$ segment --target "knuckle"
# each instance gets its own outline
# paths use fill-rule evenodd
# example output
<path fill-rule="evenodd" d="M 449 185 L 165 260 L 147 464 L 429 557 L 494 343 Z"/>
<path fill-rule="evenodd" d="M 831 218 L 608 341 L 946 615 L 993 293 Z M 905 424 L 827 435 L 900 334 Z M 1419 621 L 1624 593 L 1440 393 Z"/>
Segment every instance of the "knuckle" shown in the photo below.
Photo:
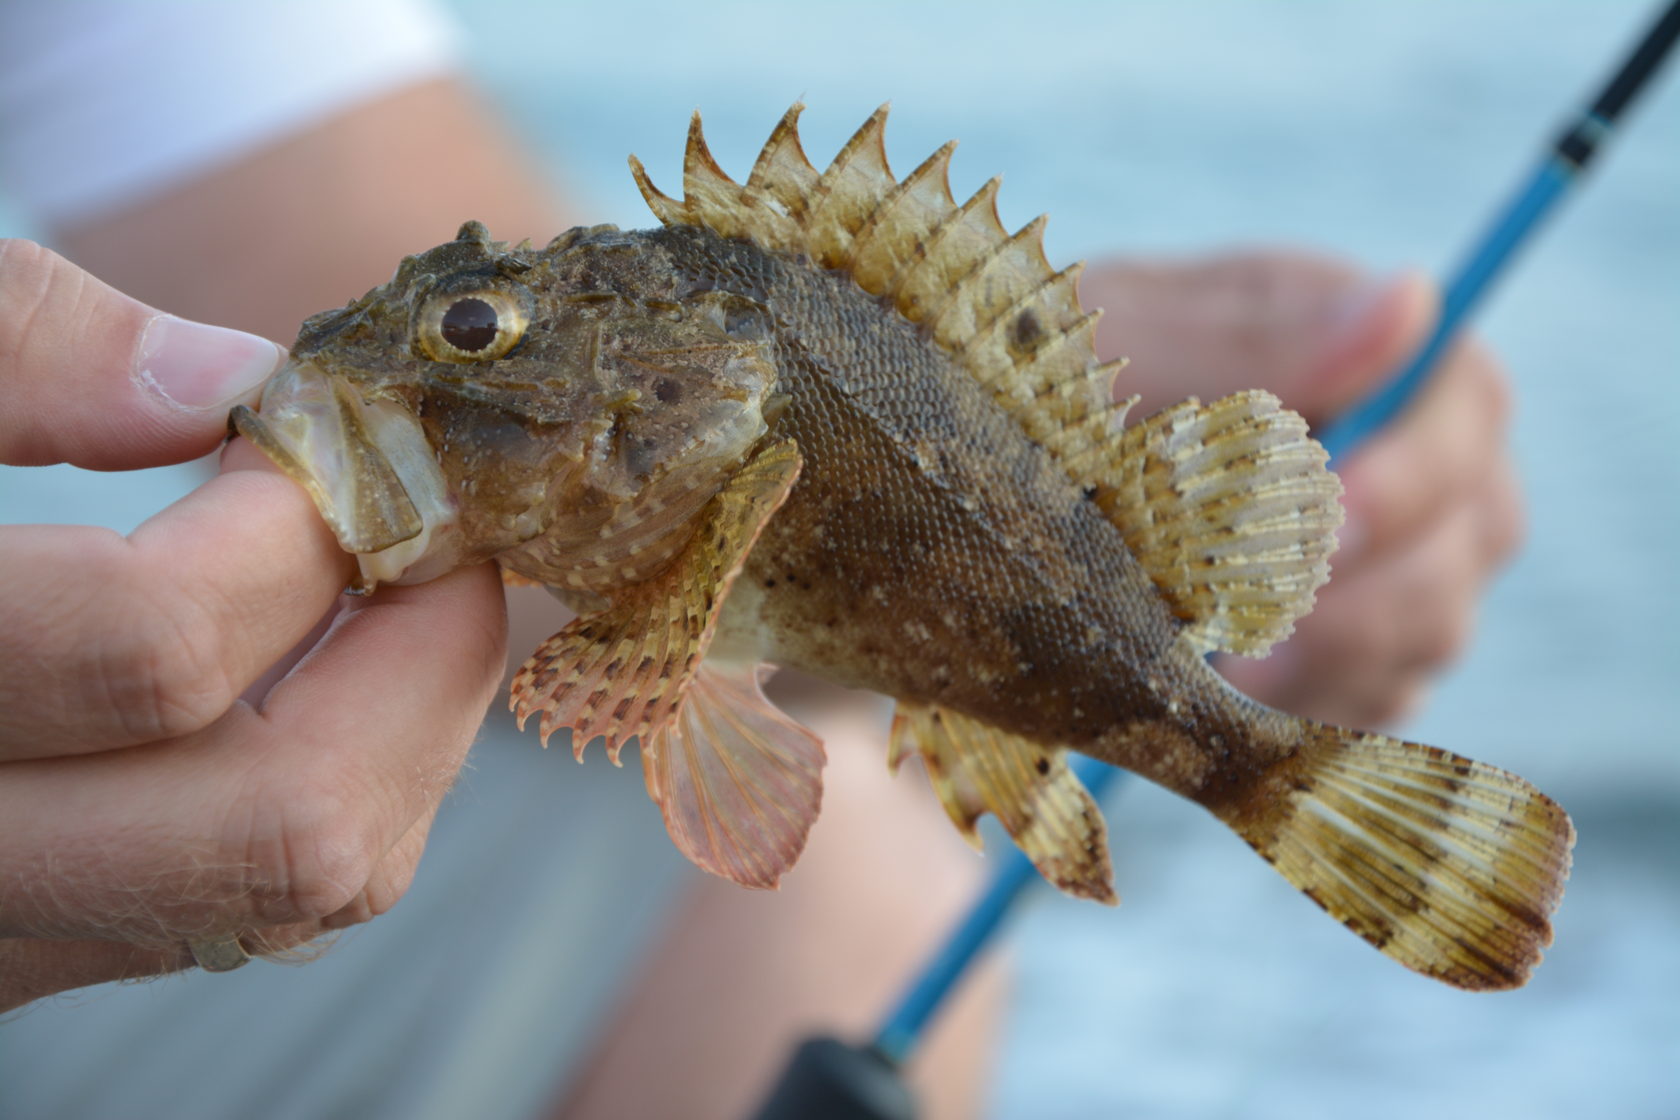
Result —
<path fill-rule="evenodd" d="M 418 860 L 404 856 L 396 856 L 383 862 L 368 879 L 364 888 L 349 903 L 322 921 L 329 928 L 338 928 L 368 922 L 390 911 L 407 892 L 412 884 Z"/>
<path fill-rule="evenodd" d="M 1515 481 L 1514 474 L 1508 464 L 1503 464 L 1490 499 L 1486 519 L 1488 548 L 1493 564 L 1498 565 L 1509 559 L 1521 546 L 1527 535 L 1527 519 L 1521 492 Z"/>
<path fill-rule="evenodd" d="M 1474 374 L 1491 427 L 1496 431 L 1503 432 L 1508 428 L 1515 406 L 1515 392 L 1508 370 L 1485 344 L 1472 339 L 1468 348 L 1470 359 L 1469 368 Z"/>
<path fill-rule="evenodd" d="M 121 627 L 105 637 L 96 658 L 96 671 L 123 733 L 136 743 L 172 738 L 202 730 L 221 716 L 236 699 L 226 668 L 226 637 L 198 611 L 173 596 L 159 595 L 155 588 L 135 586 L 124 598 L 128 615 Z"/>
<path fill-rule="evenodd" d="M 87 275 L 56 253 L 30 240 L 4 239 L 0 241 L 0 289 L 5 295 L 0 301 L 0 349 L 0 363 L 27 365 L 22 359 L 31 357 L 28 347 L 54 344 L 63 320 L 72 319 L 83 298 Z"/>
<path fill-rule="evenodd" d="M 292 920 L 321 921 L 352 906 L 362 893 L 376 865 L 375 830 L 346 797 L 319 787 L 293 796 L 280 810 L 282 815 L 271 862 L 258 870 L 280 910 Z"/>
<path fill-rule="evenodd" d="M 1510 378 L 1502 368 L 1495 368 L 1490 374 L 1487 386 L 1489 409 L 1496 431 L 1504 432 L 1509 429 L 1515 410 L 1515 393 Z"/>
<path fill-rule="evenodd" d="M 1471 611 L 1465 607 L 1448 611 L 1428 632 L 1421 643 L 1419 662 L 1428 669 L 1440 669 L 1453 663 L 1463 656 L 1470 643 L 1474 629 Z"/>
<path fill-rule="evenodd" d="M 1328 612 L 1324 619 L 1310 631 L 1315 669 L 1328 675 L 1343 674 L 1382 659 L 1389 645 L 1389 631 L 1381 616 L 1357 602 L 1331 616 Z"/>
<path fill-rule="evenodd" d="M 1420 680 L 1409 680 L 1369 699 L 1366 718 L 1370 725 L 1384 727 L 1400 724 L 1421 708 L 1427 695 L 1427 686 Z"/>

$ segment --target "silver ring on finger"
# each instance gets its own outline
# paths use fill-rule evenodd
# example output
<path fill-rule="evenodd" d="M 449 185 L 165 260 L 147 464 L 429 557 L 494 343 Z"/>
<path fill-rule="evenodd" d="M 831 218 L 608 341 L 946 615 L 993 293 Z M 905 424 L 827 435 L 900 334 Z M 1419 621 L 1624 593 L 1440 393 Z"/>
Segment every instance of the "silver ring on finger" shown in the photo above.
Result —
<path fill-rule="evenodd" d="M 206 972 L 229 972 L 244 966 L 253 958 L 241 943 L 238 933 L 201 940 L 188 940 L 188 947 L 197 965 Z"/>

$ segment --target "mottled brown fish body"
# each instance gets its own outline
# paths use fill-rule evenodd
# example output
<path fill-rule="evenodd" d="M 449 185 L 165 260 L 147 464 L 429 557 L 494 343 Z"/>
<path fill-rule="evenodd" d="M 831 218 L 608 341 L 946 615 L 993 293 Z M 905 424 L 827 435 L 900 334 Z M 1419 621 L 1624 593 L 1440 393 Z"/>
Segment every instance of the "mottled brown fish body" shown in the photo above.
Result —
<path fill-rule="evenodd" d="M 842 275 L 810 269 L 701 229 L 682 228 L 649 234 L 697 291 L 725 290 L 761 302 L 774 340 L 779 406 L 771 432 L 797 441 L 807 466 L 759 540 L 726 609 L 725 625 L 762 629 L 764 659 L 898 698 L 951 708 L 1048 745 L 1078 748 L 1191 796 L 1217 767 L 1226 766 L 1225 786 L 1278 753 L 1274 744 L 1251 741 L 1250 715 L 1266 711 L 1232 691 L 1178 637 L 1182 627 L 1091 497 L 946 353 L 910 322 L 880 313 L 879 303 Z"/>
<path fill-rule="evenodd" d="M 975 821 L 991 812 L 1049 881 L 1078 896 L 1114 901 L 1103 816 L 1066 761 L 1072 749 L 1121 765 L 1207 806 L 1307 895 L 1395 960 L 1454 985 L 1482 989 L 1522 984 L 1548 942 L 1574 835 L 1565 813 L 1519 778 L 1434 748 L 1315 724 L 1257 705 L 1207 668 L 1209 651 L 1261 656 L 1310 608 L 1336 540 L 1339 486 L 1301 420 L 1264 391 L 1178 404 L 1129 426 L 1076 294 L 1078 267 L 1054 271 L 1042 254 L 1042 218 L 1011 235 L 996 219 L 996 180 L 959 205 L 947 187 L 948 144 L 902 180 L 886 167 L 880 110 L 820 173 L 799 147 L 796 105 L 775 129 L 745 184 L 731 181 L 711 158 L 695 118 L 684 163 L 684 198 L 666 197 L 631 163 L 661 230 L 573 229 L 541 250 L 495 242 L 474 222 L 451 242 L 405 260 L 387 285 L 308 322 L 258 412 L 236 408 L 232 421 L 308 490 L 361 571 L 361 586 L 422 580 L 486 558 L 548 587 L 581 613 L 520 668 L 510 698 L 520 719 L 617 753 L 632 738 L 674 843 L 700 866 L 748 886 L 772 887 L 796 860 L 821 803 L 822 744 L 763 697 L 760 666 L 788 665 L 895 698 L 890 764 L 919 755 L 952 822 L 976 844 Z"/>

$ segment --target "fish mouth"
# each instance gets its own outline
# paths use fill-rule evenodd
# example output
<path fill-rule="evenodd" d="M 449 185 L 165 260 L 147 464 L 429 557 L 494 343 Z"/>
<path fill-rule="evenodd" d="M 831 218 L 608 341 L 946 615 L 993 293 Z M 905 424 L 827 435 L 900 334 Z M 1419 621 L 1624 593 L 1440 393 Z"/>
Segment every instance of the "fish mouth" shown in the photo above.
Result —
<path fill-rule="evenodd" d="M 358 556 L 360 576 L 352 591 L 365 592 L 384 582 L 415 583 L 444 574 L 459 556 L 456 508 L 444 475 L 415 415 L 397 401 L 364 399 L 344 376 L 328 373 L 311 362 L 292 360 L 269 380 L 257 410 L 237 405 L 230 415 L 230 427 L 257 446 L 284 472 L 307 491 L 344 550 Z"/>

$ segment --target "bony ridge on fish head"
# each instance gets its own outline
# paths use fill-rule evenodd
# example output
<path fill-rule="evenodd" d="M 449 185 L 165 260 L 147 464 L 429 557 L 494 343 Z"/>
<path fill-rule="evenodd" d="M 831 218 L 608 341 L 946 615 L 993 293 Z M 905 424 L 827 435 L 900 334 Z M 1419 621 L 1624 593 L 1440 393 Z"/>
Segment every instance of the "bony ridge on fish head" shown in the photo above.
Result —
<path fill-rule="evenodd" d="M 306 320 L 287 365 L 270 381 L 258 410 L 235 409 L 231 422 L 308 491 L 344 548 L 359 555 L 363 591 L 381 582 L 420 582 L 467 563 L 500 556 L 536 579 L 583 586 L 564 574 L 590 565 L 615 534 L 638 535 L 636 547 L 661 545 L 687 528 L 676 514 L 698 509 L 765 431 L 763 406 L 774 382 L 766 317 L 749 301 L 719 293 L 682 293 L 659 249 L 610 227 L 571 230 L 540 251 L 493 242 L 480 224 L 470 221 L 452 241 L 404 260 L 389 282 L 346 306 Z M 648 531 L 649 511 L 668 511 L 658 533 Z"/>

